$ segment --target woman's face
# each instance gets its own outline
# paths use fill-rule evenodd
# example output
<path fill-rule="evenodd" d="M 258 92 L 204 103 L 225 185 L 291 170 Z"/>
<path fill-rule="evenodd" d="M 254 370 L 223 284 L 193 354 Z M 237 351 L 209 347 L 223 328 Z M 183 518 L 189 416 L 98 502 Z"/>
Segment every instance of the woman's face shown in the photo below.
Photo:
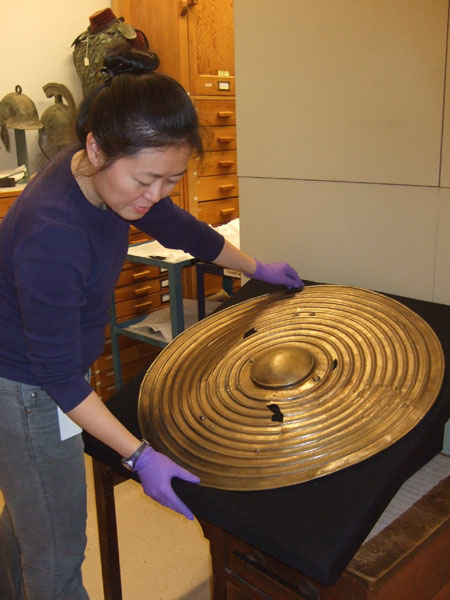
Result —
<path fill-rule="evenodd" d="M 90 179 L 88 198 L 94 205 L 99 206 L 103 204 L 126 220 L 137 220 L 144 216 L 160 199 L 169 195 L 186 171 L 188 162 L 192 152 L 188 145 L 179 147 L 167 147 L 141 150 L 137 155 L 118 159 L 104 169 L 96 172 Z M 93 159 L 88 155 L 95 168 L 99 168 L 102 164 L 102 156 Z"/>

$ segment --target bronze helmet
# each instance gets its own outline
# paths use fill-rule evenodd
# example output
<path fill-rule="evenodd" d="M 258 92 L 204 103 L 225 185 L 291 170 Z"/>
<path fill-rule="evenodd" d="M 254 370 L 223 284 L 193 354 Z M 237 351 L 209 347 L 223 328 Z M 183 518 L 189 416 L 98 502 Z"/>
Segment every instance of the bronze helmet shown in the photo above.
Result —
<path fill-rule="evenodd" d="M 34 130 L 42 128 L 42 124 L 39 119 L 37 110 L 35 104 L 29 97 L 22 93 L 22 89 L 20 85 L 16 85 L 15 91 L 6 95 L 0 102 L 0 114 L 1 134 L 2 140 L 8 152 L 10 148 L 9 137 L 7 128 L 26 130 Z"/>
<path fill-rule="evenodd" d="M 41 116 L 41 120 L 43 127 L 39 132 L 39 145 L 45 156 L 50 157 L 60 150 L 64 146 L 73 142 L 76 138 L 75 126 L 76 114 L 76 108 L 74 99 L 69 89 L 62 84 L 56 83 L 49 83 L 43 86 L 43 90 L 48 98 L 54 97 L 55 101 L 52 105 L 47 108 Z M 67 100 L 67 104 L 63 103 L 63 99 Z"/>

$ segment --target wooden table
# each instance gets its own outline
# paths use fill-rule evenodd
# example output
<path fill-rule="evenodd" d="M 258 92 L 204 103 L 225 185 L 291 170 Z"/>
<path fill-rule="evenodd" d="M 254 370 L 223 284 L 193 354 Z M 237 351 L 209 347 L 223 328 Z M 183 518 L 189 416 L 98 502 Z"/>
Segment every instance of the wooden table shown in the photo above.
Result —
<path fill-rule="evenodd" d="M 173 480 L 173 488 L 199 519 L 211 544 L 213 564 L 214 600 L 288 599 L 286 589 L 276 595 L 276 582 L 281 573 L 295 574 L 294 598 L 354 600 L 373 599 L 395 600 L 389 596 L 363 596 L 359 591 L 346 596 L 326 595 L 322 588 L 334 589 L 371 530 L 395 494 L 409 477 L 441 451 L 445 422 L 450 418 L 450 372 L 447 367 L 441 392 L 431 409 L 414 429 L 393 445 L 367 460 L 317 480 L 285 488 L 255 492 L 235 492 L 196 486 L 180 480 Z M 113 590 L 104 598 L 117 600 L 121 598 L 115 523 L 113 488 L 115 482 L 131 475 L 120 466 L 120 456 L 86 434 L 86 450 L 95 460 L 100 537 L 105 589 Z M 394 297 L 422 316 L 434 329 L 442 343 L 447 364 L 450 365 L 450 306 L 404 298 Z M 137 418 L 137 398 L 142 375 L 119 391 L 108 403 L 111 410 L 135 435 L 140 436 Z M 280 289 L 251 280 L 224 305 Z M 448 545 L 448 509 L 436 544 Z M 258 567 L 238 557 L 250 555 L 261 558 L 262 562 Z M 255 583 L 264 581 L 266 576 L 275 588 L 259 589 Z M 407 600 L 425 600 L 426 596 L 410 596 Z M 306 582 L 303 589 L 298 588 L 299 580 Z M 445 595 L 435 600 L 449 600 Z"/>

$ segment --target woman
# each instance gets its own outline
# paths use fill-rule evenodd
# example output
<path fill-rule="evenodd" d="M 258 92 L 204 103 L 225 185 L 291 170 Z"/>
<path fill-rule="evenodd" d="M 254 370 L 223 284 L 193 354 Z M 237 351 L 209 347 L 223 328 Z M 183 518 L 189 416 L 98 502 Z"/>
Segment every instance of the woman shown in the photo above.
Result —
<path fill-rule="evenodd" d="M 168 196 L 185 172 L 191 155 L 202 151 L 196 114 L 187 93 L 171 78 L 152 72 L 151 56 L 129 49 L 106 58 L 107 82 L 82 104 L 77 125 L 80 146 L 64 150 L 27 186 L 7 215 L 0 228 L 0 464 L 0 485 L 6 504 L 0 519 L 0 598 L 34 600 L 87 599 L 80 571 L 85 547 L 86 496 L 82 437 L 70 430 L 74 423 L 117 451 L 131 469 L 136 470 L 147 495 L 192 519 L 193 515 L 172 490 L 171 479 L 176 476 L 196 484 L 199 479 L 133 436 L 110 412 L 89 385 L 87 375 L 91 364 L 102 353 L 108 305 L 127 251 L 129 226 L 131 222 L 166 246 L 184 250 L 204 260 L 237 269 L 265 281 L 295 287 L 303 286 L 295 271 L 285 263 L 262 264 L 229 244 L 214 230 L 172 204 Z"/>

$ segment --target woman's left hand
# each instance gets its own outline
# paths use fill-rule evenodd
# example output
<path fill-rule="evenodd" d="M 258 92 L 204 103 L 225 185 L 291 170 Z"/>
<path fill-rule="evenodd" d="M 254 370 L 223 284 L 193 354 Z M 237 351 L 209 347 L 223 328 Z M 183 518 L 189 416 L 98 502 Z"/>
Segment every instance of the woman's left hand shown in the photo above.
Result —
<path fill-rule="evenodd" d="M 277 285 L 283 285 L 290 289 L 297 288 L 303 288 L 304 284 L 293 267 L 286 262 L 266 263 L 262 263 L 255 259 L 256 261 L 256 269 L 251 278 Z"/>

